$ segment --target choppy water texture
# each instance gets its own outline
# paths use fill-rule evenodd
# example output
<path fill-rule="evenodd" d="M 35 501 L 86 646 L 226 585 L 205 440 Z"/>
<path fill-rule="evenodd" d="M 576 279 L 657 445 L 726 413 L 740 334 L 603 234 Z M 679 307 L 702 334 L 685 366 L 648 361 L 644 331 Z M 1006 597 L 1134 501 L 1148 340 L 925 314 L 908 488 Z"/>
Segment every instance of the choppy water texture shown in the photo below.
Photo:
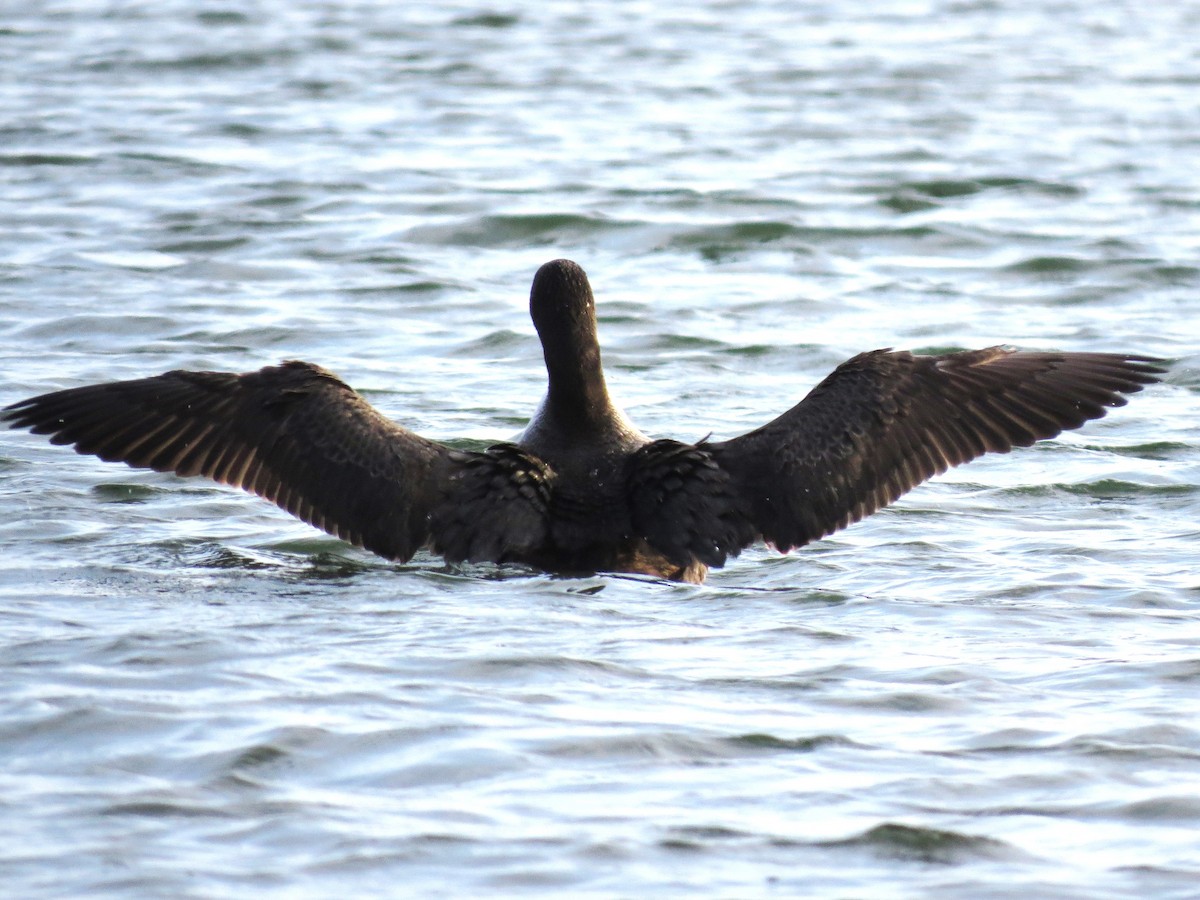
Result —
<path fill-rule="evenodd" d="M 1174 360 L 1169 382 L 1078 434 L 955 471 L 859 526 L 784 558 L 757 547 L 698 587 L 613 577 L 561 580 L 517 569 L 448 569 L 432 557 L 394 566 L 311 531 L 257 500 L 213 486 L 108 466 L 20 434 L 0 434 L 0 863 L 7 896 L 566 895 L 1194 897 L 1200 877 L 1200 374 L 1200 50 L 1200 6 L 1104 2 L 666 3 L 67 3 L 9 4 L 0 27 L 1 403 L 53 388 L 188 367 L 246 370 L 292 356 L 329 365 L 402 423 L 432 437 L 476 441 L 511 436 L 538 401 L 545 375 L 524 304 L 533 269 L 555 255 L 577 258 L 593 276 L 613 393 L 648 433 L 692 439 L 735 435 L 774 416 L 853 351 L 882 346 L 941 349 L 992 344 L 1148 352 Z"/>

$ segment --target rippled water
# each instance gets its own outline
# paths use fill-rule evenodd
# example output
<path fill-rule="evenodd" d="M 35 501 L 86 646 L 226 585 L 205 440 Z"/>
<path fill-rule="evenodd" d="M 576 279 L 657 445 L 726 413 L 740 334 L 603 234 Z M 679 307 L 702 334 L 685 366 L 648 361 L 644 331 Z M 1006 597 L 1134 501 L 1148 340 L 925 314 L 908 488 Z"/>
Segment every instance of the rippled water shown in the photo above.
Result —
<path fill-rule="evenodd" d="M 1155 353 L 1173 360 L 1169 380 L 1083 432 L 955 471 L 852 529 L 784 558 L 757 547 L 698 587 L 618 577 L 563 579 L 496 567 L 449 569 L 429 556 L 394 566 L 318 534 L 254 499 L 209 485 L 107 466 L 22 434 L 0 434 L 0 862 L 10 896 L 600 895 L 1194 897 L 1200 873 L 1200 374 L 1200 54 L 1197 4 L 890 2 L 861 5 L 707 1 L 686 8 L 636 3 L 93 3 L 72 0 L 9 8 L 0 27 L 1 403 L 53 388 L 188 367 L 245 370 L 294 356 L 332 367 L 402 423 L 438 439 L 493 440 L 516 432 L 539 399 L 545 376 L 524 304 L 533 270 L 555 255 L 577 258 L 594 278 L 611 389 L 652 435 L 731 437 L 774 416 L 847 355 L 880 345 L 935 349 L 995 344 Z"/>

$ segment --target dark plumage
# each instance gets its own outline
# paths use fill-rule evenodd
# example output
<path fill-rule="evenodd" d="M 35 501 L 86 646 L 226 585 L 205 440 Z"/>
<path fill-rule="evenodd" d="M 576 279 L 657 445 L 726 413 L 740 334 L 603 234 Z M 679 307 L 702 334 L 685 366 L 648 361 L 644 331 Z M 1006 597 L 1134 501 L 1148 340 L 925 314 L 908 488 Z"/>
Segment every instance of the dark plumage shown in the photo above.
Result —
<path fill-rule="evenodd" d="M 6 407 L 4 420 L 101 458 L 183 475 L 202 475 L 258 494 L 312 525 L 390 559 L 407 560 L 424 545 L 451 561 L 516 561 L 554 572 L 629 571 L 694 582 L 760 537 L 782 551 L 805 545 L 872 513 L 931 476 L 990 451 L 1006 452 L 1096 419 L 1164 372 L 1153 358 L 1126 354 L 1021 352 L 997 348 L 933 356 L 881 350 L 860 354 L 840 366 L 797 405 L 763 427 L 728 441 L 691 444 L 646 438 L 611 402 L 603 377 L 591 289 L 581 267 L 561 259 L 542 266 L 534 278 L 529 307 L 544 349 L 550 387 L 538 411 L 517 441 L 467 453 L 425 439 L 384 418 L 332 373 L 295 360 L 247 374 L 175 371 L 154 377 L 56 391 Z"/>

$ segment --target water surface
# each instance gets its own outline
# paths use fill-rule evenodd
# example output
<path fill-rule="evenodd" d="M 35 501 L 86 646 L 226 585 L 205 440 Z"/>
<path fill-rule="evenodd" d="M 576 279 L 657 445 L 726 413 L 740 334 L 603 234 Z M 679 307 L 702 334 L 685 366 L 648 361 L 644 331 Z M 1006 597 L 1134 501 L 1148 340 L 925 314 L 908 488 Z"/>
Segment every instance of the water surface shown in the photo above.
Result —
<path fill-rule="evenodd" d="M 403 424 L 436 439 L 480 441 L 510 437 L 535 407 L 546 378 L 525 302 L 535 267 L 560 255 L 583 263 L 596 289 L 611 390 L 644 431 L 687 439 L 733 436 L 773 418 L 849 354 L 884 345 L 936 351 L 1004 342 L 1028 347 L 1146 352 L 1173 360 L 1168 382 L 1078 433 L 950 473 L 854 528 L 784 558 L 757 546 L 697 587 L 610 576 L 563 580 L 515 568 L 447 567 L 431 556 L 393 565 L 316 533 L 257 500 L 208 484 L 109 466 L 16 433 L 0 440 L 0 857 L 12 896 L 638 895 L 1192 897 L 1200 872 L 1200 583 L 1195 550 L 1200 532 L 1200 181 L 1198 8 L 1193 4 L 901 2 L 865 5 L 705 1 L 685 10 L 643 4 L 217 3 L 92 4 L 70 0 L 10 10 L 0 30 L 0 222 L 0 403 L 56 388 L 187 367 L 244 371 L 294 357 L 331 367 Z"/>

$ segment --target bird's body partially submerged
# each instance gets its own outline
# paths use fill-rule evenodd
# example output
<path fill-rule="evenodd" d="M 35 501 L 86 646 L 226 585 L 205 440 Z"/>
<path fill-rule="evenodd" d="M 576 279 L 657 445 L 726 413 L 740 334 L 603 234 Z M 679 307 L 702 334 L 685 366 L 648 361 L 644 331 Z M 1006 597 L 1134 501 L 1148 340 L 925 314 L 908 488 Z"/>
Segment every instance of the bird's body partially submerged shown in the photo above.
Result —
<path fill-rule="evenodd" d="M 540 268 L 531 290 L 531 313 L 546 355 L 549 390 L 522 436 L 480 452 L 460 451 L 421 437 L 384 418 L 334 375 L 309 363 L 291 362 L 242 375 L 177 371 L 149 378 L 68 389 L 17 402 L 1 414 L 13 424 L 107 460 L 185 475 L 200 475 L 256 493 L 319 528 L 388 558 L 406 560 L 424 546 L 452 561 L 520 562 L 553 572 L 627 571 L 694 582 L 759 538 L 784 551 L 809 543 L 870 514 L 934 474 L 988 452 L 1006 452 L 1098 418 L 1162 373 L 1153 358 L 1126 354 L 1021 352 L 997 348 L 927 357 L 883 350 L 860 354 L 839 367 L 797 405 L 763 427 L 726 442 L 692 444 L 647 438 L 613 405 L 604 380 L 591 290 L 582 268 L 560 259 Z"/>

